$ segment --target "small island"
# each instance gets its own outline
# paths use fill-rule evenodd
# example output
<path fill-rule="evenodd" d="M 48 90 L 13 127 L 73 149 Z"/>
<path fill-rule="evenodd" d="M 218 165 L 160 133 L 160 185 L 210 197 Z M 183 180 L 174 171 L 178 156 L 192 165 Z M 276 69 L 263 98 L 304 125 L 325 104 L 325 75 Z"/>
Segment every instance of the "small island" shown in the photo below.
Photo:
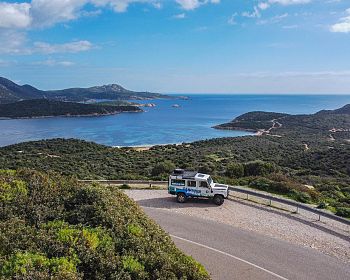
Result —
<path fill-rule="evenodd" d="M 126 105 L 115 106 L 113 105 L 107 105 L 87 104 L 70 102 L 66 102 L 44 99 L 34 99 L 32 100 L 25 100 L 17 102 L 5 104 L 0 104 L 0 118 L 37 118 L 41 117 L 72 116 L 98 116 L 111 115 L 126 112 L 143 112 L 143 110 L 136 106 Z"/>

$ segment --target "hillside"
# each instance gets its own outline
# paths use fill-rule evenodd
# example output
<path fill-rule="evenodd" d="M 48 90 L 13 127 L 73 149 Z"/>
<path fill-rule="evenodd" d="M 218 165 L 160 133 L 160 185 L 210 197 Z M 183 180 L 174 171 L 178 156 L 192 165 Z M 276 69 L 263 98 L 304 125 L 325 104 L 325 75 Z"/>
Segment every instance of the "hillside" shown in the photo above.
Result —
<path fill-rule="evenodd" d="M 66 279 L 70 280 L 83 279 L 133 279 L 137 280 L 168 279 L 207 280 L 209 276 L 203 267 L 192 258 L 183 254 L 174 244 L 171 239 L 154 221 L 150 220 L 138 205 L 121 192 L 113 188 L 85 185 L 78 183 L 75 179 L 63 177 L 53 173 L 45 174 L 25 169 L 16 171 L 0 171 L 0 279 Z"/>
<path fill-rule="evenodd" d="M 104 115 L 115 114 L 123 112 L 142 112 L 142 110 L 135 106 L 114 106 L 86 104 L 78 103 L 57 101 L 45 99 L 34 99 L 32 100 L 26 100 L 13 103 L 4 104 L 0 104 L 0 118 L 30 118 L 34 117 L 57 116 L 87 116 Z"/>
<path fill-rule="evenodd" d="M 145 92 L 137 92 L 126 89 L 119 85 L 115 84 L 91 87 L 89 88 L 74 88 L 59 90 L 54 90 L 46 91 L 37 89 L 29 85 L 25 85 L 21 86 L 5 78 L 0 77 L 0 104 L 8 103 L 31 99 L 39 99 L 43 98 L 61 101 L 84 102 L 93 99 L 130 100 L 158 99 L 161 98 L 173 98 L 173 97 L 157 93 Z"/>
<path fill-rule="evenodd" d="M 260 134 L 267 134 L 278 137 L 286 136 L 293 137 L 298 137 L 303 140 L 308 141 L 317 141 L 316 137 L 325 140 L 329 140 L 334 136 L 330 136 L 332 131 L 343 132 L 343 135 L 338 134 L 341 138 L 350 139 L 350 103 L 341 108 L 333 110 L 324 110 L 314 114 L 304 115 L 293 115 L 270 112 L 250 112 L 236 118 L 230 122 L 215 126 L 216 129 L 235 130 L 247 130 L 257 132 Z"/>

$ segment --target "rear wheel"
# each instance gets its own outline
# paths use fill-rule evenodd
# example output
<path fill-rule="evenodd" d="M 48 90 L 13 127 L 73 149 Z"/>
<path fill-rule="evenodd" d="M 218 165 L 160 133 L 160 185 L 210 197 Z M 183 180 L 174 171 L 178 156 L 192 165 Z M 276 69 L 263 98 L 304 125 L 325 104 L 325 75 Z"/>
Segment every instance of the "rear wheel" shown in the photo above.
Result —
<path fill-rule="evenodd" d="M 186 202 L 186 195 L 183 193 L 178 193 L 177 196 L 177 201 L 178 203 L 182 203 Z"/>
<path fill-rule="evenodd" d="M 224 202 L 224 197 L 221 195 L 215 195 L 213 199 L 213 202 L 217 205 L 222 205 Z"/>

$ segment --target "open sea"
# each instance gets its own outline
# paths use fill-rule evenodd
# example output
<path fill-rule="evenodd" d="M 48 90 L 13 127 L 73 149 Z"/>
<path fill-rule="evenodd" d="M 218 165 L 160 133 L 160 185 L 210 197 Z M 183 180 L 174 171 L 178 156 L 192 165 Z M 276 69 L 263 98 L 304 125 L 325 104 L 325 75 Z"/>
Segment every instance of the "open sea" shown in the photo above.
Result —
<path fill-rule="evenodd" d="M 157 107 L 149 108 L 144 108 L 145 113 L 124 113 L 110 116 L 92 117 L 60 117 L 28 119 L 0 120 L 0 146 L 4 146 L 25 141 L 55 138 L 77 138 L 112 146 L 138 146 L 159 144 L 192 142 L 198 140 L 222 137 L 242 136 L 249 134 L 245 132 L 216 130 L 211 127 L 229 121 L 241 114 L 254 110 L 281 112 L 296 114 L 305 114 L 314 113 L 323 109 L 335 109 L 350 103 L 350 95 L 227 95 L 214 94 L 208 95 L 194 95 L 188 94 L 190 100 L 149 100 L 138 103 L 155 103 Z M 172 107 L 178 103 L 179 108 Z"/>

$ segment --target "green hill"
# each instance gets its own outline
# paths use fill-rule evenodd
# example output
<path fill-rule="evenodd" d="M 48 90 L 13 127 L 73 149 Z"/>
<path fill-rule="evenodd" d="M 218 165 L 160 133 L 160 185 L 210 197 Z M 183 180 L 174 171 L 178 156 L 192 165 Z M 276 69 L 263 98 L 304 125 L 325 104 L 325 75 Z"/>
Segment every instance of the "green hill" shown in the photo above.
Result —
<path fill-rule="evenodd" d="M 123 280 L 136 279 L 184 279 L 193 280 L 210 279 L 204 268 L 190 257 L 183 254 L 174 244 L 171 239 L 154 221 L 150 220 L 138 206 L 124 194 L 115 189 L 96 185 L 81 185 L 75 179 L 63 177 L 53 174 L 45 174 L 25 169 L 16 171 L 0 171 L 0 279 L 118 279 Z"/>
<path fill-rule="evenodd" d="M 157 93 L 146 92 L 139 92 L 128 90 L 117 84 L 113 84 L 100 86 L 96 86 L 88 88 L 71 88 L 67 89 L 46 91 L 37 89 L 29 85 L 25 85 L 21 86 L 5 78 L 0 77 L 0 104 L 16 102 L 21 100 L 38 99 L 49 99 L 61 101 L 84 102 L 94 99 L 99 100 L 99 99 L 122 100 L 142 100 L 147 99 L 174 98 L 170 96 Z"/>
<path fill-rule="evenodd" d="M 86 104 L 69 102 L 65 102 L 43 99 L 36 99 L 32 100 L 26 100 L 13 103 L 5 104 L 0 104 L 0 118 L 30 118 L 34 117 L 57 116 L 85 116 L 104 115 L 115 114 L 123 112 L 142 112 L 142 110 L 135 106 L 114 106 L 102 105 Z"/>

